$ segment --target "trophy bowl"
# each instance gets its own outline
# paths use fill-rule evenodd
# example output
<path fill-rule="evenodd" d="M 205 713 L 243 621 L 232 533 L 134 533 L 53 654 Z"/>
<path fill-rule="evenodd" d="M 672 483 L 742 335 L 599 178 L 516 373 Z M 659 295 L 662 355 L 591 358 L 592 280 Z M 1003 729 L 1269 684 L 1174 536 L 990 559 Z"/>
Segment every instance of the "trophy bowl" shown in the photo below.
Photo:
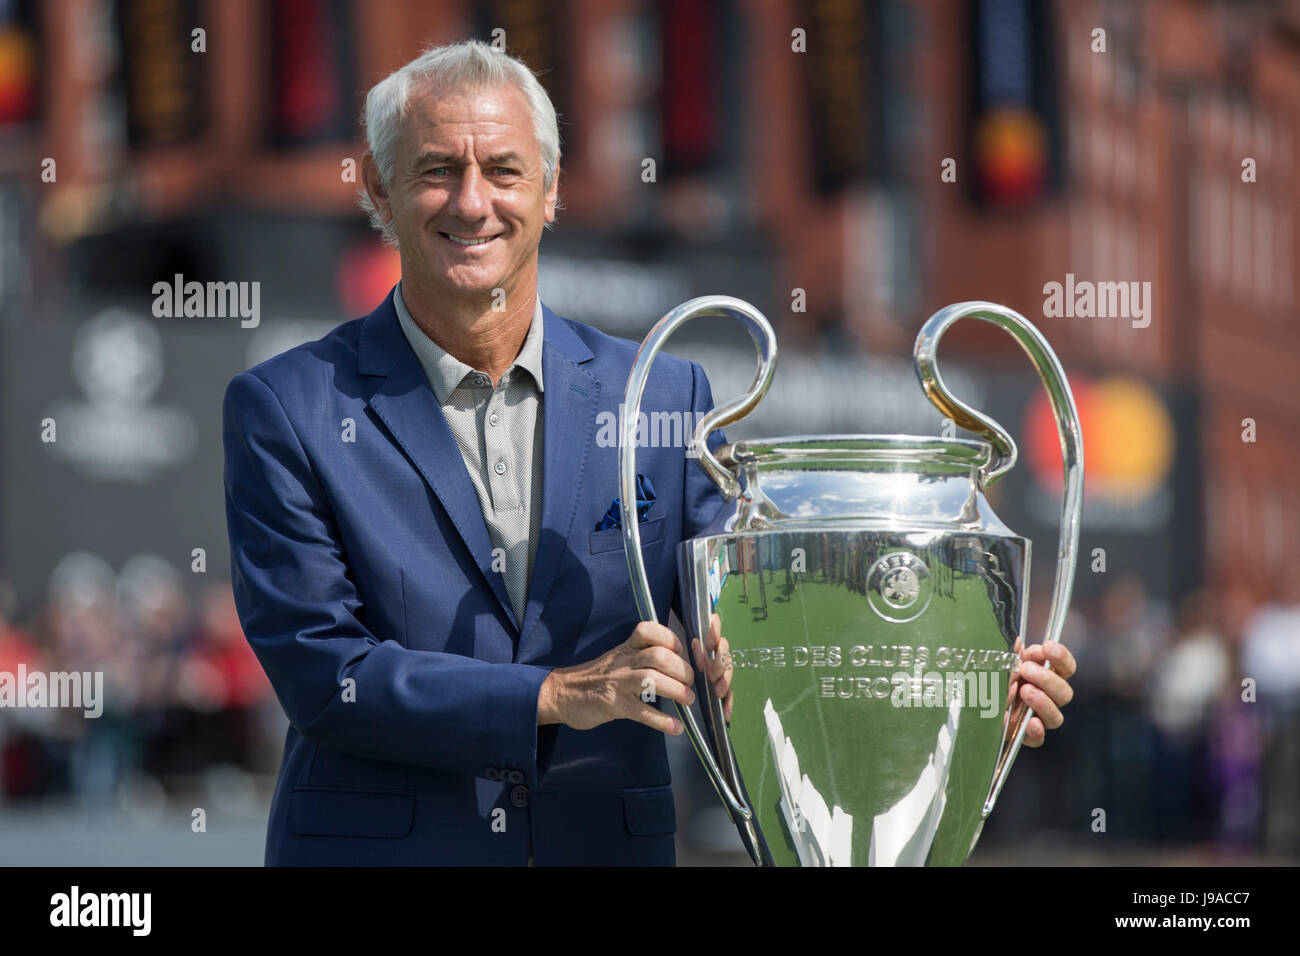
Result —
<path fill-rule="evenodd" d="M 722 664 L 731 670 L 731 714 L 703 674 L 696 673 L 696 694 L 705 719 L 676 704 L 686 732 L 753 860 L 760 865 L 962 865 L 969 856 L 1018 752 L 1031 711 L 1019 697 L 1018 664 L 1023 651 L 1031 545 L 999 521 L 984 492 L 1016 463 L 1016 443 L 998 424 L 951 396 L 939 375 L 934 356 L 942 333 L 959 318 L 975 317 L 1006 328 L 1028 353 L 1048 389 L 1058 425 L 1066 474 L 1056 580 L 1045 640 L 1058 641 L 1072 590 L 1082 496 L 1083 455 L 1077 411 L 1060 363 L 1039 332 L 1018 313 L 991 303 L 963 302 L 939 311 L 922 327 L 914 360 L 923 390 L 942 413 L 980 439 L 890 435 L 818 435 L 735 441 L 710 451 L 708 433 L 750 413 L 771 385 L 778 350 L 769 323 L 753 306 L 727 296 L 705 296 L 686 303 L 666 315 L 646 337 L 629 377 L 619 455 L 621 500 L 634 500 L 637 417 L 649 368 L 666 339 L 684 322 L 704 315 L 740 319 L 756 343 L 759 368 L 748 392 L 705 415 L 692 437 L 697 460 L 729 500 L 710 529 L 678 546 L 679 585 L 688 644 L 720 625 Z M 642 618 L 656 619 L 641 554 L 636 509 L 628 509 L 623 541 Z"/>

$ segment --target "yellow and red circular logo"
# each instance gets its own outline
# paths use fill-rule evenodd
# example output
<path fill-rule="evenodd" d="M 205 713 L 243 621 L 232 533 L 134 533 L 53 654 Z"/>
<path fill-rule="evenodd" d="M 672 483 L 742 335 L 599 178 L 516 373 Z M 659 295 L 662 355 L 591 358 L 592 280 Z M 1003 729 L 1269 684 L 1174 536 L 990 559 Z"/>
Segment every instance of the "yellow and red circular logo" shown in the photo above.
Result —
<path fill-rule="evenodd" d="M 1085 490 L 1088 497 L 1101 497 L 1124 503 L 1134 503 L 1150 496 L 1162 487 L 1173 464 L 1176 430 L 1160 395 L 1146 382 L 1126 375 L 1091 380 L 1072 377 L 1071 385 L 1080 417 L 1085 455 Z M 1022 459 L 1041 486 L 1058 491 L 1063 483 L 1060 443 L 1054 417 L 1046 393 L 1038 391 L 1026 411 L 1023 432 Z"/>

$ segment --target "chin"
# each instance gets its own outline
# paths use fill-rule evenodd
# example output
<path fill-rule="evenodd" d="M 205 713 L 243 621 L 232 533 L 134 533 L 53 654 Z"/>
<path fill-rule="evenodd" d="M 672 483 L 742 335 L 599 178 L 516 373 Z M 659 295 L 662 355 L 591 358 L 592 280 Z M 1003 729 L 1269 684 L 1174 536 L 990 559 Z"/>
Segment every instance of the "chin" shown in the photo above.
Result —
<path fill-rule="evenodd" d="M 490 297 L 496 288 L 500 287 L 500 281 L 476 280 L 460 281 L 447 276 L 444 281 L 444 285 L 449 294 L 463 296 L 481 296 Z"/>

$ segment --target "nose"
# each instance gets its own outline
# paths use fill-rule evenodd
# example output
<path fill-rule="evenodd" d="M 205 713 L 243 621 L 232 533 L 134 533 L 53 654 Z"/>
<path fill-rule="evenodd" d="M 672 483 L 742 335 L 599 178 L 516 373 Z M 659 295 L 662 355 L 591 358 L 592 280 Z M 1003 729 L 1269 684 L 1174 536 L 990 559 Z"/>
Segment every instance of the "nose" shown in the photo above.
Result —
<path fill-rule="evenodd" d="M 489 185 L 482 176 L 477 165 L 473 164 L 466 167 L 457 187 L 453 190 L 449 204 L 449 211 L 458 218 L 471 222 L 485 218 L 490 205 L 488 195 Z"/>

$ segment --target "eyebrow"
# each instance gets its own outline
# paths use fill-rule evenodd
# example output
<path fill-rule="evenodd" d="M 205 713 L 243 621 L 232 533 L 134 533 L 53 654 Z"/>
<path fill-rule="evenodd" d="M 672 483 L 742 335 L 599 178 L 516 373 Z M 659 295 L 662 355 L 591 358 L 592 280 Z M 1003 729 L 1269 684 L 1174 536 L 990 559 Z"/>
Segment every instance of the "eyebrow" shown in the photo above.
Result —
<path fill-rule="evenodd" d="M 417 156 L 411 167 L 413 170 L 422 168 L 429 164 L 440 165 L 460 165 L 459 158 L 453 154 L 431 150 L 427 150 Z M 513 151 L 505 151 L 488 157 L 485 165 L 521 165 L 522 161 L 520 156 Z"/>

